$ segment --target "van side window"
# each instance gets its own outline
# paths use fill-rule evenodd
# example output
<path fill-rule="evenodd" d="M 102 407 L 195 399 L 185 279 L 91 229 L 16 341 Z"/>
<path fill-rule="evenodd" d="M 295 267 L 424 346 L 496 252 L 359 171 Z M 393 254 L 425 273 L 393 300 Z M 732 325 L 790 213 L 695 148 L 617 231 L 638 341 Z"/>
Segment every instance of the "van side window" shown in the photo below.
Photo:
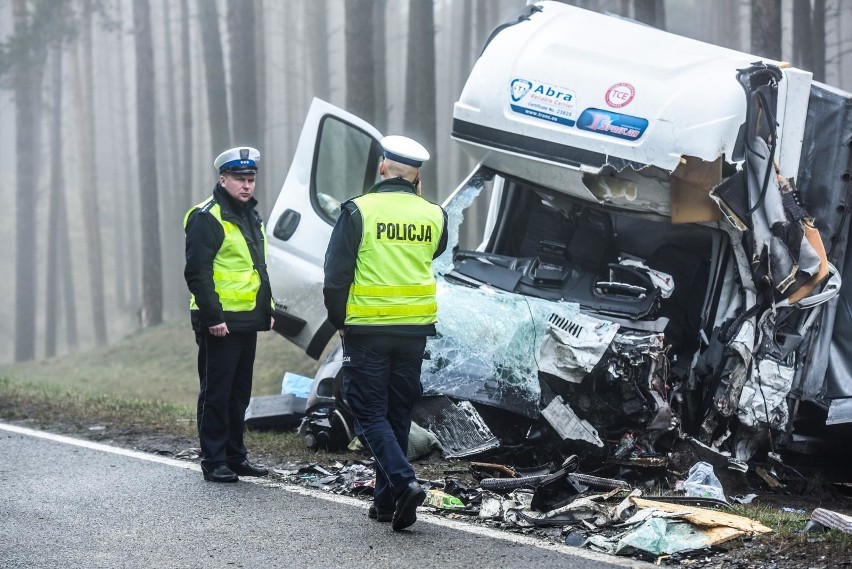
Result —
<path fill-rule="evenodd" d="M 381 152 L 379 145 L 370 135 L 355 127 L 332 116 L 322 118 L 317 145 L 317 158 L 311 194 L 315 209 L 329 222 L 334 223 L 340 211 L 340 204 L 348 199 L 360 195 L 378 181 L 378 160 Z"/>

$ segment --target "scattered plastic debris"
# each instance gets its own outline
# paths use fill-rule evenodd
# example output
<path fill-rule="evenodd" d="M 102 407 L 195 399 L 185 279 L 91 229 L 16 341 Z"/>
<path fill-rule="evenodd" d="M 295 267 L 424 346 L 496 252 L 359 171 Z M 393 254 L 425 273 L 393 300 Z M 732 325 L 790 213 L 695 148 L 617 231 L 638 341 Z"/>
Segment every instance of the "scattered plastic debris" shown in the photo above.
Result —
<path fill-rule="evenodd" d="M 812 512 L 811 521 L 817 523 L 826 528 L 835 529 L 848 534 L 852 534 L 852 516 L 847 515 L 821 508 L 817 508 Z"/>
<path fill-rule="evenodd" d="M 430 489 L 427 493 L 423 506 L 429 506 L 444 510 L 461 510 L 465 508 L 465 504 L 459 499 L 438 489 Z"/>
<path fill-rule="evenodd" d="M 693 497 L 712 498 L 727 502 L 721 483 L 714 473 L 712 465 L 705 462 L 699 462 L 691 467 L 687 478 L 683 483 L 683 487 L 686 493 L 686 496 Z"/>

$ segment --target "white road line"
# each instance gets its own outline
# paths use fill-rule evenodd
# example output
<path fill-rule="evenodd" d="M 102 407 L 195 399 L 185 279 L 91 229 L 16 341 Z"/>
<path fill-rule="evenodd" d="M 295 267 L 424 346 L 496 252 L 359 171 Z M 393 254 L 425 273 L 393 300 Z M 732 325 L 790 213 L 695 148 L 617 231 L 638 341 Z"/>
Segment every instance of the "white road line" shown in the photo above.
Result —
<path fill-rule="evenodd" d="M 471 534 L 539 548 L 599 562 L 626 567 L 653 567 L 652 564 L 617 557 L 555 543 L 550 543 L 534 538 L 458 521 L 431 514 L 418 512 L 418 522 L 423 522 Z M 144 452 L 125 449 L 104 444 L 8 424 L 0 422 L 0 430 L 109 453 L 199 472 L 201 468 L 198 464 Z M 362 508 L 369 508 L 369 502 L 352 497 L 333 494 L 310 488 L 259 478 L 248 477 L 239 479 L 242 481 L 281 489 L 285 491 L 341 504 Z"/>

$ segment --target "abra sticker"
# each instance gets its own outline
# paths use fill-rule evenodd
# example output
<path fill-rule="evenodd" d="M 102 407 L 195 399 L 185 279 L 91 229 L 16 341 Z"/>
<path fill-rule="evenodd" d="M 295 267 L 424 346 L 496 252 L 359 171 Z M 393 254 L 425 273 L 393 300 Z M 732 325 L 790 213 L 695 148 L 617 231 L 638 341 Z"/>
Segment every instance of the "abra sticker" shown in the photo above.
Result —
<path fill-rule="evenodd" d="M 515 77 L 510 84 L 510 109 L 517 113 L 536 118 L 569 126 L 574 126 L 576 114 L 576 102 L 574 92 L 565 88 Z"/>
<path fill-rule="evenodd" d="M 584 110 L 577 121 L 577 128 L 588 131 L 600 133 L 605 135 L 628 140 L 637 140 L 643 135 L 650 121 L 646 119 L 599 109 L 589 108 Z"/>
<path fill-rule="evenodd" d="M 617 83 L 609 88 L 606 92 L 605 96 L 605 100 L 608 105 L 613 108 L 620 108 L 625 106 L 631 102 L 635 95 L 635 89 L 630 83 Z"/>

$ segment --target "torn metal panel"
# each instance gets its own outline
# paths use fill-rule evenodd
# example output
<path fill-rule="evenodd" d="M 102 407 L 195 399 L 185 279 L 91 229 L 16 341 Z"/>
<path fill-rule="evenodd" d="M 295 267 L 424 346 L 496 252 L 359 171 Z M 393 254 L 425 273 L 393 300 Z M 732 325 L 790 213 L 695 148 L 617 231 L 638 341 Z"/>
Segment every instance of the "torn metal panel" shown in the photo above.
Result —
<path fill-rule="evenodd" d="M 826 422 L 827 425 L 837 425 L 852 422 L 852 398 L 847 398 L 843 399 L 835 399 L 831 401 Z"/>
<path fill-rule="evenodd" d="M 668 378 L 669 368 L 663 334 L 622 330 L 617 333 L 599 364 L 579 383 L 547 379 L 546 384 L 552 391 L 547 396 L 553 399 L 542 414 L 545 418 L 551 412 L 560 420 L 570 419 L 587 421 L 604 439 L 604 432 L 616 438 L 627 429 L 636 432 L 644 448 L 650 448 L 659 437 L 677 426 L 678 422 L 672 412 L 669 402 L 672 393 Z M 570 435 L 572 431 L 564 427 L 562 435 Z M 565 408 L 564 401 L 570 402 L 570 408 Z M 593 436 L 588 442 L 595 441 Z"/>
<path fill-rule="evenodd" d="M 803 143 L 801 164 L 797 184 L 807 210 L 811 213 L 827 247 L 828 260 L 836 266 L 844 280 L 852 281 L 852 250 L 849 246 L 849 218 L 852 160 L 852 94 L 815 82 L 811 88 Z M 803 363 L 804 371 L 800 384 L 803 399 L 821 403 L 824 397 L 831 398 L 852 397 L 852 348 L 848 339 L 852 334 L 852 287 L 841 288 L 838 300 L 824 307 L 816 330 L 809 341 L 811 356 Z"/>
<path fill-rule="evenodd" d="M 245 425 L 254 428 L 279 428 L 288 427 L 298 424 L 305 415 L 306 401 L 305 397 L 298 397 L 291 394 L 281 395 L 258 396 L 251 398 L 245 414 Z"/>
<path fill-rule="evenodd" d="M 446 397 L 424 397 L 419 400 L 413 410 L 412 419 L 432 432 L 436 436 L 442 447 L 444 456 L 448 458 L 455 458 L 473 455 L 498 447 L 500 443 L 490 430 L 474 407 L 468 401 L 462 401 L 456 404 Z"/>
<path fill-rule="evenodd" d="M 596 429 L 587 421 L 578 418 L 576 414 L 567 403 L 563 401 L 561 397 L 557 395 L 546 408 L 542 410 L 542 415 L 557 432 L 563 440 L 582 441 L 601 448 L 605 445 L 600 438 Z"/>
<path fill-rule="evenodd" d="M 788 405 L 786 399 L 793 381 L 794 366 L 766 358 L 757 361 L 757 381 L 749 382 L 743 387 L 738 405 L 738 417 L 742 424 L 757 430 L 760 423 L 773 429 L 778 429 L 785 426 L 789 418 Z"/>
<path fill-rule="evenodd" d="M 542 344 L 539 356 L 539 370 L 578 384 L 589 371 L 599 362 L 618 331 L 619 325 L 578 313 L 571 320 L 552 315 L 548 323 L 547 334 Z"/>

